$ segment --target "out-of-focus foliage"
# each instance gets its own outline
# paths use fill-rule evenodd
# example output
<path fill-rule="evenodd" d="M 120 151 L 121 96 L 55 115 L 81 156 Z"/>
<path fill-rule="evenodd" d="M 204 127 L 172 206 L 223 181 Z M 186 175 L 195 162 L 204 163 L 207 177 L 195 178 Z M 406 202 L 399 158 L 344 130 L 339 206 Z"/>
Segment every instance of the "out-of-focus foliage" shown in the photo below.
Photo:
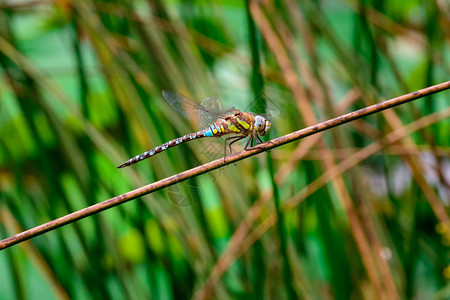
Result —
<path fill-rule="evenodd" d="M 213 94 L 221 99 L 223 106 L 261 110 L 275 108 L 270 136 L 266 140 L 371 104 L 450 79 L 450 7 L 447 1 L 158 1 L 4 1 L 0 1 L 0 235 L 2 239 L 16 233 L 221 156 L 224 141 L 205 139 L 176 147 L 123 170 L 114 168 L 130 157 L 198 128 L 170 109 L 160 96 L 163 89 L 185 93 L 198 101 Z M 449 222 L 450 148 L 450 121 L 438 114 L 449 108 L 449 92 L 443 92 L 317 135 L 193 179 L 188 182 L 95 215 L 0 252 L 0 293 L 4 299 L 94 298 L 99 299 L 200 299 L 208 294 L 214 299 L 401 299 L 450 299 L 450 226 Z M 400 134 L 424 118 L 431 118 L 433 125 L 413 130 L 400 140 L 385 137 L 394 131 Z"/>

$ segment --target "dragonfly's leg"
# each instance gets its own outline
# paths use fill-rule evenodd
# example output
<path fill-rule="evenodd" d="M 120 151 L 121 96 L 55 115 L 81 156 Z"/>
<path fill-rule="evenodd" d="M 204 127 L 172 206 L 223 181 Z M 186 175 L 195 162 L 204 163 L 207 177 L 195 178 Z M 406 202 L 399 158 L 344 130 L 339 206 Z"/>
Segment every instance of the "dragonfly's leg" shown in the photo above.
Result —
<path fill-rule="evenodd" d="M 246 137 L 247 136 L 233 136 L 235 137 L 230 137 L 225 139 L 224 156 L 225 158 L 226 154 L 226 146 L 227 142 L 231 140 L 231 142 L 229 144 L 230 153 L 231 155 L 232 151 L 231 145 L 236 142 Z"/>
<path fill-rule="evenodd" d="M 247 150 L 249 145 L 251 145 L 252 148 L 253 146 L 254 137 L 251 135 L 249 139 L 246 144 L 244 149 Z"/>
<path fill-rule="evenodd" d="M 256 140 L 258 144 L 260 143 L 264 143 L 263 142 L 258 134 L 257 136 L 256 134 Z"/>

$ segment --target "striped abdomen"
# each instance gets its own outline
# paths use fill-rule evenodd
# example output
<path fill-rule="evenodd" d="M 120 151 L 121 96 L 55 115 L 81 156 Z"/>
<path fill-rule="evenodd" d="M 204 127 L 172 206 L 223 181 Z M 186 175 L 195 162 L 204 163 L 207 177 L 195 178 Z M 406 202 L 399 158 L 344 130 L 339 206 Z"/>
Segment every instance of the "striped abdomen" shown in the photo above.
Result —
<path fill-rule="evenodd" d="M 128 160 L 116 168 L 122 168 L 136 163 L 145 159 L 153 156 L 167 149 L 192 140 L 194 139 L 206 137 L 210 137 L 214 136 L 211 127 L 210 128 L 193 133 L 189 134 L 183 136 L 165 143 L 152 149 L 134 157 Z"/>
<path fill-rule="evenodd" d="M 134 157 L 116 168 L 122 168 L 136 163 L 159 153 L 169 148 L 194 139 L 206 137 L 220 137 L 227 134 L 238 134 L 242 137 L 249 135 L 254 129 L 253 122 L 254 124 L 254 116 L 250 113 L 243 113 L 237 110 L 233 113 L 223 118 L 220 118 L 213 123 L 209 128 L 193 133 L 184 136 L 170 141 Z"/>

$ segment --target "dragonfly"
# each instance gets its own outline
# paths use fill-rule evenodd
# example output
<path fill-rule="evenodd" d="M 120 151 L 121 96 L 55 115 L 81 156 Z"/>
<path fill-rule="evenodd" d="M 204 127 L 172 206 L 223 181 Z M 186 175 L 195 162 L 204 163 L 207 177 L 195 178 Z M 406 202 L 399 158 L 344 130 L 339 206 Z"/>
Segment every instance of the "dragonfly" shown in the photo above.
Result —
<path fill-rule="evenodd" d="M 231 145 L 238 141 L 249 137 L 244 149 L 246 150 L 250 147 L 263 142 L 260 137 L 266 135 L 271 128 L 271 123 L 269 119 L 264 116 L 250 112 L 243 112 L 238 109 L 233 108 L 229 110 L 222 111 L 219 100 L 215 97 L 209 97 L 203 100 L 202 104 L 198 104 L 186 96 L 176 92 L 170 91 L 163 91 L 162 95 L 166 102 L 176 111 L 189 118 L 196 114 L 200 118 L 200 122 L 205 126 L 205 129 L 179 137 L 140 154 L 128 160 L 116 168 L 124 168 L 151 157 L 168 149 L 193 140 L 208 137 L 214 137 L 218 138 L 228 134 L 232 136 L 225 138 L 224 151 L 224 159 L 226 158 L 227 146 L 227 142 L 231 153 L 232 153 Z"/>

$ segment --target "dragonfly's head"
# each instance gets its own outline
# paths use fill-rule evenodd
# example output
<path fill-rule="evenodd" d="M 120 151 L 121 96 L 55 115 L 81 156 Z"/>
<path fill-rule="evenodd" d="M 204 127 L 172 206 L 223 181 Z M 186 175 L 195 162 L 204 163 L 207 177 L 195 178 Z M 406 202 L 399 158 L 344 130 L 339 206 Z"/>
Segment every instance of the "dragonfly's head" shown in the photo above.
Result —
<path fill-rule="evenodd" d="M 259 135 L 262 136 L 266 135 L 270 129 L 271 127 L 271 122 L 267 119 L 259 115 L 258 114 L 255 118 L 255 128 Z"/>

